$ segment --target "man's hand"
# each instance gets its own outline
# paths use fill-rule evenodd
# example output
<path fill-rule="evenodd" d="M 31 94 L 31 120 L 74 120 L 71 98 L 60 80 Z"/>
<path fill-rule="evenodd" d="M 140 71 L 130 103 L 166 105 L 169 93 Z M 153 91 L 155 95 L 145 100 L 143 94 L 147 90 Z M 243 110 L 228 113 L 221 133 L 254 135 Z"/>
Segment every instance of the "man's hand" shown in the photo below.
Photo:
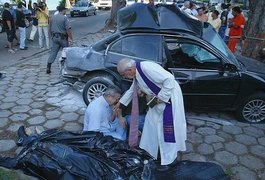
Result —
<path fill-rule="evenodd" d="M 119 117 L 119 121 L 120 125 L 122 128 L 126 128 L 127 124 L 126 119 L 123 117 Z"/>
<path fill-rule="evenodd" d="M 120 108 L 120 102 L 119 102 L 113 106 L 113 110 L 116 112 L 119 108 L 120 110 L 119 106 Z"/>

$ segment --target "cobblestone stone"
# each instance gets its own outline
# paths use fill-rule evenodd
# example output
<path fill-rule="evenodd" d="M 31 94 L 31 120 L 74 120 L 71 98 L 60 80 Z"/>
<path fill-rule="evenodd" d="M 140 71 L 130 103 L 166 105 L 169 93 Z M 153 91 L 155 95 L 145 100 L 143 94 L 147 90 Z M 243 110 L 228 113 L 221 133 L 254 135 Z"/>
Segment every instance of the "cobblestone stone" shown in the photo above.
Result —
<path fill-rule="evenodd" d="M 15 147 L 16 145 L 16 143 L 12 140 L 0 140 L 0 152 L 7 151 L 8 151 Z"/>
<path fill-rule="evenodd" d="M 237 156 L 229 152 L 225 151 L 219 151 L 221 152 L 216 152 L 215 155 L 215 159 L 222 164 L 227 165 L 231 165 L 236 164 L 238 163 L 238 159 Z"/>

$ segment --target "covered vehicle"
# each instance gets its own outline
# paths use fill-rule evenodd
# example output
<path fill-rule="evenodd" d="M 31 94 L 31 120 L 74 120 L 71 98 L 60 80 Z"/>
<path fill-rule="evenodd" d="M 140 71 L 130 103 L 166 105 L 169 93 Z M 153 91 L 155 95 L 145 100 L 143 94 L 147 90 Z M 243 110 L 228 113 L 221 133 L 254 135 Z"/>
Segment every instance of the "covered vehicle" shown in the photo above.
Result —
<path fill-rule="evenodd" d="M 94 14 L 92 15 L 96 15 L 96 8 L 90 1 L 84 0 L 80 0 L 82 1 L 77 1 L 75 5 L 70 9 L 70 13 L 71 17 L 73 17 L 77 15 L 78 16 L 88 16 Z"/>
<path fill-rule="evenodd" d="M 61 58 L 61 62 L 62 68 L 61 72 L 62 76 L 68 80 L 75 81 L 80 81 L 84 83 L 83 96 L 84 100 L 87 104 L 104 92 L 107 86 L 115 84 L 125 91 L 131 83 L 127 79 L 123 79 L 116 71 L 116 66 L 119 60 L 126 57 L 139 61 L 154 61 L 158 63 L 174 75 L 181 87 L 183 92 L 185 106 L 194 108 L 205 109 L 230 110 L 236 111 L 239 120 L 245 120 L 251 122 L 260 122 L 265 120 L 265 64 L 260 64 L 258 68 L 249 61 L 244 61 L 245 64 L 234 56 L 223 41 L 210 24 L 202 22 L 192 16 L 185 13 L 175 6 L 162 4 L 154 6 L 140 3 L 136 3 L 122 9 L 118 13 L 118 27 L 116 32 L 87 48 L 71 47 L 64 49 Z"/>

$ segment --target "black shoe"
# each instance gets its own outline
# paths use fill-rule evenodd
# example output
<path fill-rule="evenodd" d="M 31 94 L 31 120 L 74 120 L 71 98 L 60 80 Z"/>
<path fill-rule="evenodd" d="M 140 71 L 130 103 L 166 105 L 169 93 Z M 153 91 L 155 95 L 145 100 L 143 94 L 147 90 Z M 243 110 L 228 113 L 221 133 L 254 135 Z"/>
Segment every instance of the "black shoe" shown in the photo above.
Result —
<path fill-rule="evenodd" d="M 155 168 L 159 171 L 167 171 L 171 168 L 170 167 L 169 165 L 157 165 L 157 168 Z"/>
<path fill-rule="evenodd" d="M 47 66 L 46 73 L 49 74 L 51 73 L 51 63 L 48 63 Z"/>
<path fill-rule="evenodd" d="M 20 50 L 27 50 L 29 48 L 27 47 L 23 47 L 25 48 L 20 48 Z"/>
<path fill-rule="evenodd" d="M 33 40 L 31 39 L 27 39 L 28 41 L 33 42 Z"/>
<path fill-rule="evenodd" d="M 29 136 L 26 134 L 24 126 L 20 126 L 18 130 L 17 136 L 18 136 L 16 144 L 19 146 L 23 145 L 24 140 Z"/>

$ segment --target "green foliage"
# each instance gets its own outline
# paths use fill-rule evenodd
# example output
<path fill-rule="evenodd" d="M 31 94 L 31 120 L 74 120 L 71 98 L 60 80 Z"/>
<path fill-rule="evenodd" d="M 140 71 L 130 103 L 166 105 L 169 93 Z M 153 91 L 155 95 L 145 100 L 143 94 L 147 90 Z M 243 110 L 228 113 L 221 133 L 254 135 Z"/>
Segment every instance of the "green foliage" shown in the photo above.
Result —
<path fill-rule="evenodd" d="M 12 180 L 17 179 L 17 173 L 13 170 L 7 170 L 0 168 L 0 179 L 3 180 Z"/>
<path fill-rule="evenodd" d="M 60 0 L 58 5 L 60 6 L 62 6 L 60 5 L 65 6 L 66 0 Z"/>

